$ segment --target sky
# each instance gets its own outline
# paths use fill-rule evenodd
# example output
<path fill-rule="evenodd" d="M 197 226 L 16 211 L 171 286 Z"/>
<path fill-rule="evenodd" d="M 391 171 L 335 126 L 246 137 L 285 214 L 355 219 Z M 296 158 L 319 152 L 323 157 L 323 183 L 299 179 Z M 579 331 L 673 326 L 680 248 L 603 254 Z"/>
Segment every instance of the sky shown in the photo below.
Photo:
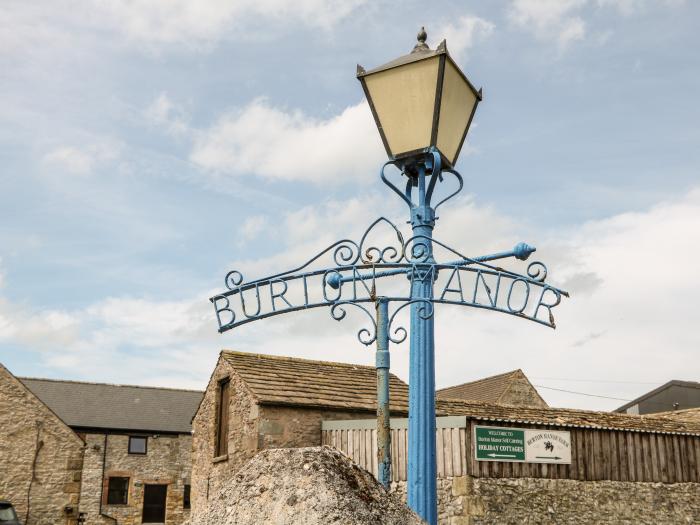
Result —
<path fill-rule="evenodd" d="M 235 268 L 251 279 L 291 268 L 339 238 L 357 238 L 376 216 L 385 215 L 404 227 L 408 213 L 378 178 L 386 155 L 354 71 L 358 63 L 369 69 L 411 51 L 419 27 L 425 26 L 431 48 L 445 38 L 449 52 L 484 95 L 457 166 L 466 181 L 462 195 L 442 208 L 434 236 L 472 256 L 505 250 L 522 240 L 537 247 L 536 258 L 548 264 L 548 282 L 572 293 L 556 310 L 557 330 L 493 312 L 439 306 L 436 312 L 436 380 L 439 388 L 521 368 L 552 406 L 611 410 L 671 379 L 700 380 L 699 282 L 700 236 L 700 62 L 699 3 L 679 0 L 525 0 L 432 2 L 367 0 L 136 0 L 130 1 L 4 0 L 0 20 L 0 359 L 15 375 L 204 389 L 221 348 L 372 365 L 375 353 L 354 338 L 362 320 L 352 316 L 338 324 L 326 311 L 302 312 L 252 323 L 220 335 L 208 297 L 224 289 L 224 275 Z M 408 343 L 392 346 L 392 372 L 408 378 Z"/>

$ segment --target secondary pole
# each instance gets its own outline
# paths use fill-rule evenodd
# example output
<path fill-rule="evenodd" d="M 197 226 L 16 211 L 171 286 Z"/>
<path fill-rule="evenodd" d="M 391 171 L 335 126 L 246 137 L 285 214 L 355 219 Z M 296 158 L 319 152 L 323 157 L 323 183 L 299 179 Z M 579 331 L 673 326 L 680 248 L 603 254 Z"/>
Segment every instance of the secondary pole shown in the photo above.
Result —
<path fill-rule="evenodd" d="M 437 493 L 435 393 L 434 328 L 433 315 L 427 315 L 432 305 L 428 303 L 433 297 L 434 274 L 430 265 L 434 262 L 432 252 L 432 233 L 434 225 L 434 212 L 426 198 L 426 165 L 421 163 L 417 167 L 418 205 L 411 208 L 411 221 L 414 237 L 420 250 L 426 250 L 422 258 L 427 265 L 422 269 L 418 263 L 409 275 L 411 282 L 411 300 L 426 300 L 411 304 L 410 344 L 408 456 L 408 505 L 430 525 L 437 525 Z"/>
<path fill-rule="evenodd" d="M 388 491 L 391 480 L 391 448 L 389 386 L 389 376 L 390 362 L 388 328 L 388 301 L 386 297 L 378 297 L 375 302 L 376 306 L 376 318 L 377 328 L 376 351 L 377 387 L 378 402 L 377 409 L 377 448 L 378 480 Z"/>

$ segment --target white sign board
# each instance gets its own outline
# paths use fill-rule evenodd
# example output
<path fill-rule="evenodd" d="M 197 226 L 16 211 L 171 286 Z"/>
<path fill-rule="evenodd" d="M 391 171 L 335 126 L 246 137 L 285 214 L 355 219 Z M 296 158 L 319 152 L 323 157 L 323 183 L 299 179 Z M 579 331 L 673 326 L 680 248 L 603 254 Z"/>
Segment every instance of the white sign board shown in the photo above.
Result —
<path fill-rule="evenodd" d="M 525 448 L 526 462 L 537 463 L 546 463 L 567 464 L 571 464 L 571 443 L 570 432 L 566 431 L 557 431 L 533 429 L 525 429 Z"/>

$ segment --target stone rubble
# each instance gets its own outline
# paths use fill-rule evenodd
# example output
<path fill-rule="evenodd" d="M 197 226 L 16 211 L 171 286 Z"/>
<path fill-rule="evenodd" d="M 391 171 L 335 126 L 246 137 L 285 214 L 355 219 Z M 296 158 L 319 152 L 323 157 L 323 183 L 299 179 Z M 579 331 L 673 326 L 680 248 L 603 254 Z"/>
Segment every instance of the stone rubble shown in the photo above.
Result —
<path fill-rule="evenodd" d="M 206 510 L 198 513 L 192 525 L 328 525 L 420 525 L 425 523 L 395 495 L 387 492 L 373 476 L 337 450 L 325 446 L 289 449 L 270 449 L 260 452 L 242 467 L 221 489 L 218 494 L 211 494 Z"/>

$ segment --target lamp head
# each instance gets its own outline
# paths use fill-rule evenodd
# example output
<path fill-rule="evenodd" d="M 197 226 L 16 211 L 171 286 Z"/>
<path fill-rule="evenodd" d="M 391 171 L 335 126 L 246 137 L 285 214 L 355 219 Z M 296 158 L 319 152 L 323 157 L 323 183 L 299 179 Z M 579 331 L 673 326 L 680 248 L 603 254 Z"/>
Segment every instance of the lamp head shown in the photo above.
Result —
<path fill-rule="evenodd" d="M 417 36 L 418 42 L 410 53 L 368 71 L 357 65 L 357 77 L 362 85 L 388 156 L 393 160 L 404 159 L 435 149 L 440 153 L 444 165 L 451 167 L 455 165 L 478 104 L 482 97 L 481 90 L 476 90 L 448 53 L 444 39 L 434 51 L 426 44 L 427 34 L 422 27 Z"/>

